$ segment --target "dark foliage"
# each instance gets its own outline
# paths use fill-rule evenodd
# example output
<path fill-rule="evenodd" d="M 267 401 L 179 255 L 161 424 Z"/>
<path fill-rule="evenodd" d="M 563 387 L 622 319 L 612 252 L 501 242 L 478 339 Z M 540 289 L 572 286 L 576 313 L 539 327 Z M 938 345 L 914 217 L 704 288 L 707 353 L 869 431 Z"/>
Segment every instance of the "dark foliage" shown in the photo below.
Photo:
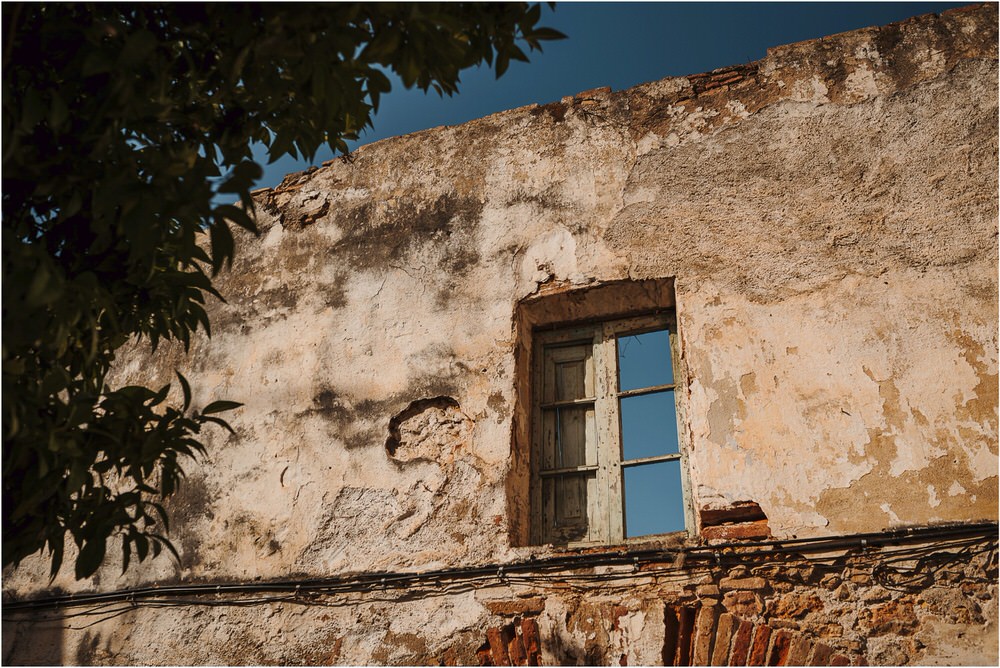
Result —
<path fill-rule="evenodd" d="M 205 452 L 198 433 L 209 422 L 229 428 L 216 414 L 240 405 L 220 400 L 194 411 L 188 382 L 178 373 L 184 399 L 180 409 L 165 405 L 169 388 L 109 387 L 106 380 L 117 350 L 130 339 L 178 340 L 187 346 L 199 326 L 209 333 L 205 297 L 219 297 L 211 278 L 233 259 L 231 223 L 255 232 L 250 190 L 262 171 L 250 154 L 254 141 L 266 145 L 272 161 L 286 154 L 309 157 L 324 143 L 341 153 L 367 124 L 390 85 L 385 71 L 396 71 L 405 85 L 446 94 L 456 93 L 461 70 L 485 62 L 502 75 L 511 59 L 528 60 L 518 44 L 534 49 L 561 34 L 538 26 L 540 7 L 526 4 L 203 4 L 3 4 L 3 285 L 3 565 L 14 564 L 48 547 L 53 577 L 63 561 L 67 533 L 79 550 L 74 569 L 78 578 L 90 576 L 102 563 L 109 538 L 120 537 L 124 563 L 173 549 L 166 537 L 167 519 L 160 502 L 178 487 L 183 459 Z M 241 204 L 218 204 L 220 193 Z"/>

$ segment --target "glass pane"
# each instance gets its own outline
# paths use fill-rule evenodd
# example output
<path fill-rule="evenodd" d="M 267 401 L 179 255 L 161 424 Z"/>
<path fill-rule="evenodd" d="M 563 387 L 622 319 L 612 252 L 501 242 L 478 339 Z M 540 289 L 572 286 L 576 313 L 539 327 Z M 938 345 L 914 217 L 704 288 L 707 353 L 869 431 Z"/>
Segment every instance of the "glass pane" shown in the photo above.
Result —
<path fill-rule="evenodd" d="M 679 452 L 676 413 L 673 389 L 644 395 L 620 398 L 620 413 L 624 459 L 628 460 Z"/>
<path fill-rule="evenodd" d="M 666 533 L 685 530 L 685 526 L 681 480 L 680 461 L 676 460 L 624 468 L 625 501 L 625 536 L 630 537 Z"/>
<path fill-rule="evenodd" d="M 636 335 L 619 336 L 617 340 L 619 379 L 619 392 L 628 390 L 673 383 L 673 378 L 669 334 L 669 330 L 660 330 Z"/>

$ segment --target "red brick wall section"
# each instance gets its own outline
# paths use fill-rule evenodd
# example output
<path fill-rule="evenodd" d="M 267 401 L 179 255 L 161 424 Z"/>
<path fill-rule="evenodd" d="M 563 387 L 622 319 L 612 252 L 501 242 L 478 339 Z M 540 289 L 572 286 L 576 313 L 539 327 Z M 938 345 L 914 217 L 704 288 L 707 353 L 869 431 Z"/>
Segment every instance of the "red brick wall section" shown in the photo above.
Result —
<path fill-rule="evenodd" d="M 540 666 L 540 644 L 537 623 L 533 618 L 520 619 L 516 617 L 512 622 L 503 626 L 490 628 L 486 632 L 486 642 L 476 651 L 480 666 Z"/>
<path fill-rule="evenodd" d="M 769 626 L 738 618 L 727 612 L 720 613 L 712 607 L 667 606 L 665 613 L 665 634 L 663 650 L 663 665 L 762 666 L 805 665 L 812 666 L 835 666 L 864 665 L 864 657 L 856 657 L 853 662 L 850 657 L 837 653 L 829 646 L 797 632 L 786 629 L 774 629 Z"/>
<path fill-rule="evenodd" d="M 752 501 L 741 501 L 724 508 L 713 509 L 709 508 L 700 508 L 699 515 L 702 537 L 710 542 L 725 542 L 739 540 L 765 539 L 771 536 L 767 518 L 758 504 Z"/>
<path fill-rule="evenodd" d="M 664 616 L 665 634 L 662 655 L 663 665 L 762 666 L 805 665 L 810 666 L 846 666 L 864 663 L 863 657 L 852 658 L 834 652 L 833 648 L 794 631 L 786 629 L 773 629 L 769 626 L 738 618 L 727 612 L 722 613 L 713 606 L 694 607 L 667 605 Z M 536 619 L 515 617 L 509 624 L 487 629 L 485 643 L 477 650 L 477 658 L 481 666 L 541 666 L 541 644 Z"/>

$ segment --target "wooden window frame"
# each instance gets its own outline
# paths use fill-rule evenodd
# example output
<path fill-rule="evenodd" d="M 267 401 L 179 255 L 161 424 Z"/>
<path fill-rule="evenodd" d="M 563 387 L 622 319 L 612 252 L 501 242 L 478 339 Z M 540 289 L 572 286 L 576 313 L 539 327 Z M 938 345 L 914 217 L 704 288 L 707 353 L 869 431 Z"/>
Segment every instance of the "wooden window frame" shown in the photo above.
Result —
<path fill-rule="evenodd" d="M 685 441 L 685 408 L 680 389 L 687 387 L 687 374 L 680 355 L 675 313 L 669 312 L 593 321 L 581 325 L 534 332 L 532 340 L 532 444 L 530 461 L 531 533 L 532 544 L 554 544 L 572 547 L 649 541 L 658 537 L 695 534 L 695 526 L 690 501 L 687 448 Z M 684 532 L 625 537 L 624 488 L 624 469 L 628 467 L 674 460 L 680 461 L 683 511 L 685 526 Z M 620 399 L 674 389 L 679 452 L 624 461 L 621 434 Z M 564 407 L 574 408 L 594 406 L 596 461 L 569 467 L 544 467 L 542 459 L 544 413 Z M 617 344 L 620 337 L 641 334 L 666 329 L 669 334 L 673 384 L 620 391 Z M 594 396 L 565 401 L 546 401 L 546 369 L 549 350 L 572 347 L 589 348 L 593 370 Z M 568 539 L 560 536 L 548 520 L 553 519 L 551 507 L 546 505 L 547 494 L 556 494 L 545 483 L 546 478 L 575 475 L 593 476 L 593 484 L 588 482 L 587 511 L 587 538 Z"/>

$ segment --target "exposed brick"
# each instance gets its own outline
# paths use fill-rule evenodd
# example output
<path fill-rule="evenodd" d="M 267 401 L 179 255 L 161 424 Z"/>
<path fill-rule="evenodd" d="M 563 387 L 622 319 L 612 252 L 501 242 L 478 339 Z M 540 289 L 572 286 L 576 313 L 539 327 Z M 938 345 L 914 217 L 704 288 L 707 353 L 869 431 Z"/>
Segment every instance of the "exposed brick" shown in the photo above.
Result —
<path fill-rule="evenodd" d="M 695 592 L 698 597 L 717 597 L 721 594 L 719 587 L 713 584 L 697 585 Z"/>
<path fill-rule="evenodd" d="M 861 601 L 869 606 L 873 603 L 884 603 L 892 598 L 892 594 L 879 587 L 873 587 L 861 595 Z"/>
<path fill-rule="evenodd" d="M 758 625 L 755 630 L 750 650 L 747 661 L 747 665 L 752 666 L 763 666 L 766 662 L 771 633 L 771 629 L 765 625 Z"/>
<path fill-rule="evenodd" d="M 446 666 L 457 666 L 464 663 L 461 659 L 458 651 L 453 647 L 449 647 L 440 658 L 440 664 Z"/>
<path fill-rule="evenodd" d="M 703 508 L 699 510 L 699 516 L 702 528 L 729 523 L 739 523 L 766 520 L 766 516 L 758 504 L 753 502 L 738 502 L 724 508 L 715 509 Z"/>
<path fill-rule="evenodd" d="M 537 624 L 534 619 L 525 619 L 521 621 L 522 641 L 526 655 L 526 665 L 533 666 L 540 665 L 540 642 Z"/>
<path fill-rule="evenodd" d="M 720 581 L 719 585 L 722 590 L 760 590 L 768 587 L 767 581 L 760 577 L 750 577 L 748 578 L 724 578 Z"/>
<path fill-rule="evenodd" d="M 847 666 L 851 665 L 851 660 L 841 654 L 836 654 L 829 661 L 828 665 L 833 666 Z"/>
<path fill-rule="evenodd" d="M 833 648 L 821 643 L 816 643 L 813 648 L 813 651 L 806 665 L 815 666 L 823 666 L 828 665 L 828 662 L 833 652 Z"/>
<path fill-rule="evenodd" d="M 811 625 L 810 628 L 815 635 L 821 638 L 838 638 L 843 636 L 844 628 L 839 624 L 832 623 L 830 624 L 823 624 Z"/>
<path fill-rule="evenodd" d="M 712 643 L 715 633 L 716 620 L 718 616 L 718 610 L 716 606 L 704 606 L 699 609 L 696 617 L 691 664 L 699 666 L 708 665 L 711 657 Z"/>
<path fill-rule="evenodd" d="M 582 92 L 581 92 L 574 96 L 577 101 L 597 98 L 605 98 L 611 95 L 611 89 L 609 86 L 605 86 L 587 90 Z"/>
<path fill-rule="evenodd" d="M 771 648 L 765 665 L 774 666 L 780 666 L 789 665 L 790 651 L 792 636 L 788 631 L 782 630 L 774 632 Z"/>
<path fill-rule="evenodd" d="M 611 616 L 612 618 L 612 630 L 618 630 L 620 627 L 620 619 L 629 612 L 628 608 L 622 605 L 617 605 L 612 610 Z"/>
<path fill-rule="evenodd" d="M 728 664 L 729 650 L 734 627 L 738 621 L 731 614 L 727 613 L 722 613 L 719 617 L 716 629 L 716 634 L 711 657 L 711 665 L 716 666 L 724 666 Z"/>
<path fill-rule="evenodd" d="M 537 614 L 544 610 L 545 604 L 545 599 L 541 597 L 531 597 L 533 598 L 502 600 L 498 600 L 484 601 L 483 604 L 491 613 L 502 616 L 519 616 L 527 614 Z"/>
<path fill-rule="evenodd" d="M 752 638 L 753 626 L 751 622 L 745 620 L 741 620 L 737 629 L 730 654 L 729 661 L 729 666 L 745 666 L 747 661 Z"/>
<path fill-rule="evenodd" d="M 859 616 L 859 622 L 861 626 L 869 635 L 878 636 L 892 633 L 905 635 L 911 633 L 917 621 L 912 600 L 901 598 L 864 609 Z"/>
<path fill-rule="evenodd" d="M 509 656 L 507 652 L 506 642 L 500 629 L 495 627 L 487 630 L 486 634 L 489 647 L 489 652 L 491 660 L 491 665 L 498 666 L 507 666 L 511 665 Z"/>
<path fill-rule="evenodd" d="M 526 654 L 521 640 L 515 632 L 507 642 L 507 648 L 509 657 L 512 665 L 521 666 L 526 665 Z"/>
<path fill-rule="evenodd" d="M 799 666 L 807 665 L 813 644 L 809 638 L 800 635 L 794 637 L 791 642 L 786 665 Z"/>
<path fill-rule="evenodd" d="M 702 537 L 708 541 L 719 540 L 729 541 L 736 540 L 762 539 L 771 536 L 767 520 L 760 520 L 754 522 L 706 527 L 702 528 Z"/>
<path fill-rule="evenodd" d="M 761 598 L 752 591 L 740 590 L 728 592 L 724 595 L 723 603 L 726 609 L 738 616 L 743 617 L 754 617 L 763 611 L 763 604 Z"/>
<path fill-rule="evenodd" d="M 777 598 L 769 602 L 768 609 L 769 614 L 774 617 L 799 619 L 814 611 L 823 610 L 823 601 L 816 593 L 810 593 L 791 594 Z"/>
<path fill-rule="evenodd" d="M 478 662 L 480 666 L 492 666 L 493 664 L 488 642 L 477 650 L 476 654 Z M 446 665 L 450 665 L 447 662 Z"/>

